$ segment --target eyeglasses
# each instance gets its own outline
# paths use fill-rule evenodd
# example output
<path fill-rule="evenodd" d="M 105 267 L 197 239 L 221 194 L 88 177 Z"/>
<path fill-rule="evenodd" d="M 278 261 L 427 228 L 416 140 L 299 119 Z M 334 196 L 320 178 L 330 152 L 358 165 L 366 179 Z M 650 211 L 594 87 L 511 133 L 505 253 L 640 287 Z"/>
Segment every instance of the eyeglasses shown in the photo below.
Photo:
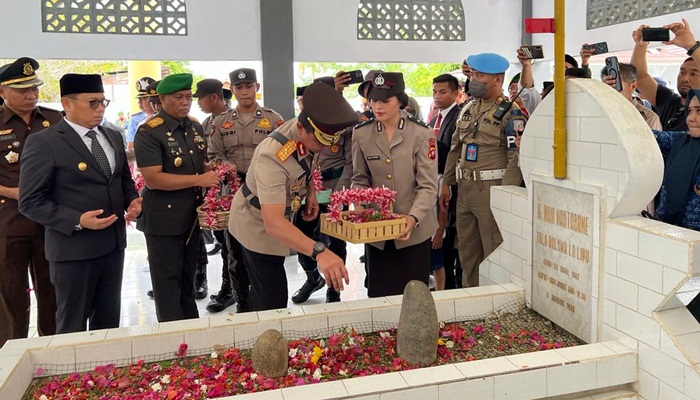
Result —
<path fill-rule="evenodd" d="M 106 99 L 102 99 L 86 100 L 80 99 L 76 97 L 72 97 L 70 98 L 74 100 L 83 101 L 89 103 L 90 108 L 94 110 L 96 110 L 101 104 L 105 109 L 111 102 L 111 100 Z"/>

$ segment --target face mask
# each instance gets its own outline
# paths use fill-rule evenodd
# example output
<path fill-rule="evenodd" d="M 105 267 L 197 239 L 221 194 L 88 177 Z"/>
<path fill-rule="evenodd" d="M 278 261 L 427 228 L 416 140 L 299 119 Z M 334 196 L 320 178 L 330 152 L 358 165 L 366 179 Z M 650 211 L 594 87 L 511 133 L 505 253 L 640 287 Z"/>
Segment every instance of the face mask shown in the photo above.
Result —
<path fill-rule="evenodd" d="M 482 98 L 488 93 L 487 83 L 474 80 L 470 80 L 468 86 L 470 95 L 476 98 Z"/>

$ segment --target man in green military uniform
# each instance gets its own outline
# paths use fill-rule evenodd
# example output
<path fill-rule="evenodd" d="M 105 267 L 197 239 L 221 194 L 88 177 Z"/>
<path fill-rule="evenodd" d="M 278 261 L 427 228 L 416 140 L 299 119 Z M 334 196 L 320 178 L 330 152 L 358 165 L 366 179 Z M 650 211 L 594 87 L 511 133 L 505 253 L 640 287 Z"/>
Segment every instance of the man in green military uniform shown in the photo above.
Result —
<path fill-rule="evenodd" d="M 209 156 L 210 161 L 228 163 L 235 168 L 242 181 L 244 182 L 256 147 L 275 129 L 284 123 L 283 118 L 273 110 L 259 105 L 256 100 L 256 93 L 260 90 L 260 85 L 257 81 L 255 69 L 242 68 L 232 71 L 229 75 L 232 90 L 238 104 L 233 108 L 215 118 L 211 130 Z M 246 266 L 239 243 L 234 237 L 227 235 L 227 243 L 229 254 L 229 261 L 228 266 L 233 289 L 236 296 L 237 312 L 244 312 L 248 310 L 248 297 L 250 282 Z"/>
<path fill-rule="evenodd" d="M 145 234 L 158 321 L 160 322 L 199 317 L 194 295 L 194 277 L 199 247 L 200 232 L 195 208 L 202 203 L 202 189 L 219 185 L 220 179 L 216 173 L 207 170 L 206 157 L 206 140 L 201 125 L 188 116 L 192 102 L 192 74 L 176 74 L 163 78 L 157 89 L 163 108 L 138 128 L 135 140 L 136 159 L 147 185 L 143 192 L 143 211 L 138 221 L 139 227 Z"/>
<path fill-rule="evenodd" d="M 458 196 L 456 210 L 459 255 L 463 271 L 463 287 L 479 286 L 479 264 L 503 242 L 502 238 L 490 207 L 490 187 L 498 185 L 520 185 L 522 177 L 518 164 L 518 153 L 515 145 L 516 133 L 513 120 L 521 120 L 523 125 L 526 119 L 517 104 L 506 103 L 503 93 L 504 75 L 509 66 L 508 60 L 501 56 L 490 52 L 469 56 L 466 60 L 472 71 L 469 87 L 470 96 L 475 98 L 464 107 L 456 124 L 456 131 L 452 138 L 452 146 L 447 158 L 440 198 L 440 206 L 446 209 L 450 198 L 450 185 L 458 185 Z"/>
<path fill-rule="evenodd" d="M 62 118 L 60 112 L 37 105 L 40 85 L 44 82 L 37 77 L 38 61 L 23 56 L 12 63 L 0 67 L 0 96 L 6 101 L 0 108 L 0 347 L 9 339 L 25 338 L 28 334 L 30 311 L 30 295 L 27 289 L 29 285 L 27 272 L 29 268 L 38 305 L 38 331 L 40 335 L 54 335 L 56 330 L 55 314 L 56 310 L 55 292 L 49 276 L 49 265 L 45 255 L 44 227 L 21 214 L 18 209 L 20 158 L 27 136 L 59 122 Z"/>
<path fill-rule="evenodd" d="M 315 219 L 319 210 L 311 180 L 311 171 L 316 167 L 315 156 L 327 146 L 333 146 L 342 130 L 357 123 L 357 115 L 341 94 L 328 85 L 319 82 L 309 85 L 304 93 L 304 109 L 297 119 L 290 120 L 280 127 L 257 147 L 246 177 L 246 182 L 234 197 L 229 222 L 229 231 L 239 242 L 248 267 L 251 284 L 250 309 L 256 311 L 287 307 L 288 294 L 284 263 L 290 248 L 315 260 L 328 285 L 338 290 L 343 290 L 343 281 L 348 282 L 348 274 L 343 261 L 321 242 L 314 242 L 290 222 L 289 215 L 300 207 L 302 198 L 306 198 L 305 208 L 301 211 L 306 221 Z"/>

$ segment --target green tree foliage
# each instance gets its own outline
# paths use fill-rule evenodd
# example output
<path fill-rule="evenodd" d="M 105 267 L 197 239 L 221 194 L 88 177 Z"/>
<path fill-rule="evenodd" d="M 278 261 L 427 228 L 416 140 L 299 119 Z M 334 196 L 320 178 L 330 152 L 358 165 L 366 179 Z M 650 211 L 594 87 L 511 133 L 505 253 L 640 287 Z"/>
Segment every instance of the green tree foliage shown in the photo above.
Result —
<path fill-rule="evenodd" d="M 300 63 L 299 66 L 302 82 L 298 82 L 296 86 L 302 86 L 310 83 L 316 78 L 324 76 L 335 76 L 337 71 L 350 71 L 360 69 L 365 74 L 370 70 L 379 70 L 403 73 L 406 86 L 406 90 L 409 95 L 416 97 L 428 97 L 432 96 L 432 79 L 437 76 L 446 73 L 450 73 L 461 68 L 460 64 L 428 64 L 406 63 L 378 63 L 374 64 L 366 63 L 347 63 L 318 62 L 314 63 Z M 358 96 L 357 90 L 351 90 L 357 86 L 353 85 L 349 89 L 344 91 L 344 95 L 350 99 Z M 457 79 L 462 79 L 461 74 Z"/>

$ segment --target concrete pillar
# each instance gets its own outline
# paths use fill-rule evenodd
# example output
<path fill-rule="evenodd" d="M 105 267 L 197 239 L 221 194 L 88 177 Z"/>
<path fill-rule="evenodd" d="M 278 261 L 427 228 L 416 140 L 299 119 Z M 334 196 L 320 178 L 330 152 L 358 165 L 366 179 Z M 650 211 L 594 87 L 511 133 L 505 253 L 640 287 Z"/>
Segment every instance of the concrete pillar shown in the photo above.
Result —
<path fill-rule="evenodd" d="M 294 60 L 293 29 L 293 2 L 288 0 L 266 0 L 260 2 L 261 30 L 261 47 L 263 71 L 262 76 L 262 89 L 265 106 L 273 109 L 279 113 L 286 119 L 294 117 L 294 99 L 293 64 Z"/>
<path fill-rule="evenodd" d="M 128 61 L 128 68 L 129 107 L 131 115 L 140 111 L 136 97 L 137 93 L 136 82 L 143 77 L 148 76 L 156 80 L 161 79 L 161 65 L 160 61 Z"/>

